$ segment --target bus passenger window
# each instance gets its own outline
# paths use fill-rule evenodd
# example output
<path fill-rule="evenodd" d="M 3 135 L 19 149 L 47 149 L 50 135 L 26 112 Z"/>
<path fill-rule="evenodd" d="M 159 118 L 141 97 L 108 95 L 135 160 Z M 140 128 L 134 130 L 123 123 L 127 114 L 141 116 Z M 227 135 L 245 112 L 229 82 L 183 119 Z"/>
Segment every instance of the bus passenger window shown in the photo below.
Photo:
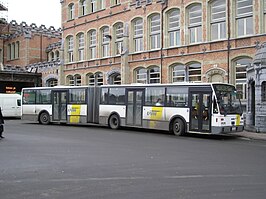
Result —
<path fill-rule="evenodd" d="M 101 98 L 100 103 L 103 104 L 108 104 L 108 88 L 102 88 L 101 91 Z"/>

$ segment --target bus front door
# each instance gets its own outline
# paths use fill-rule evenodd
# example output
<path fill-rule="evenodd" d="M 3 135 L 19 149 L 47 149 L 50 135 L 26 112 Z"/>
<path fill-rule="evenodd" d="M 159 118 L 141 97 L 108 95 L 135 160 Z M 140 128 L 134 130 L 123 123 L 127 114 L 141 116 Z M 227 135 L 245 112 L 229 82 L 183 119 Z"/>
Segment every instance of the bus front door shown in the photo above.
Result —
<path fill-rule="evenodd" d="M 132 126 L 142 126 L 142 112 L 144 97 L 144 90 L 142 89 L 129 89 L 126 91 L 127 101 L 126 120 L 126 124 Z"/>
<path fill-rule="evenodd" d="M 190 112 L 190 117 L 189 130 L 198 132 L 209 133 L 211 130 L 211 112 L 212 104 L 211 102 L 212 96 L 211 92 L 190 92 L 189 96 Z"/>
<path fill-rule="evenodd" d="M 67 122 L 67 91 L 52 91 L 52 117 L 53 121 L 56 121 Z"/>

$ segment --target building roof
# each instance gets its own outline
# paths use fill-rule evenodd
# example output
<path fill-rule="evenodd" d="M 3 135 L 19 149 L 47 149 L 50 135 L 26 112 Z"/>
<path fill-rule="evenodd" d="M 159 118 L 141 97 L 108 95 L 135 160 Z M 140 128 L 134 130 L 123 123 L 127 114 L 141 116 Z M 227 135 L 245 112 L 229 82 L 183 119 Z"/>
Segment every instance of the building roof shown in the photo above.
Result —
<path fill-rule="evenodd" d="M 0 11 L 7 11 L 8 10 L 1 2 L 0 5 Z"/>

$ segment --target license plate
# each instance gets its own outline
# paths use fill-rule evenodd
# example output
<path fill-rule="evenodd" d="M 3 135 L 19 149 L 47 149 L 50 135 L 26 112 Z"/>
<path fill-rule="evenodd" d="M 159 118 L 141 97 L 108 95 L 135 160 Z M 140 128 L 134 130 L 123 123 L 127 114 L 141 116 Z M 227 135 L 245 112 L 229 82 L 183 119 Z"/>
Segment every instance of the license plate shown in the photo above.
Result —
<path fill-rule="evenodd" d="M 236 131 L 236 127 L 232 127 L 232 131 Z"/>

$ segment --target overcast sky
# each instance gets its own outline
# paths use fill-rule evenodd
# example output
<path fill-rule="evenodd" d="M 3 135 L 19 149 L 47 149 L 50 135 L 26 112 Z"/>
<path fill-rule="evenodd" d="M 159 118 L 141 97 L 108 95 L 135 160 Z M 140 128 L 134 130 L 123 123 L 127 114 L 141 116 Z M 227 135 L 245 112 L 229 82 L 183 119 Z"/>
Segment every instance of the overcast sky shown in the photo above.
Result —
<path fill-rule="evenodd" d="M 38 27 L 42 25 L 42 24 L 45 25 L 48 29 L 50 26 L 54 26 L 57 30 L 57 28 L 61 27 L 61 7 L 60 0 L 7 0 L 8 4 L 8 21 L 15 20 L 20 24 L 23 20 L 24 21 L 29 25 L 33 23 L 35 23 Z M 5 0 L 3 0 L 4 3 Z"/>

